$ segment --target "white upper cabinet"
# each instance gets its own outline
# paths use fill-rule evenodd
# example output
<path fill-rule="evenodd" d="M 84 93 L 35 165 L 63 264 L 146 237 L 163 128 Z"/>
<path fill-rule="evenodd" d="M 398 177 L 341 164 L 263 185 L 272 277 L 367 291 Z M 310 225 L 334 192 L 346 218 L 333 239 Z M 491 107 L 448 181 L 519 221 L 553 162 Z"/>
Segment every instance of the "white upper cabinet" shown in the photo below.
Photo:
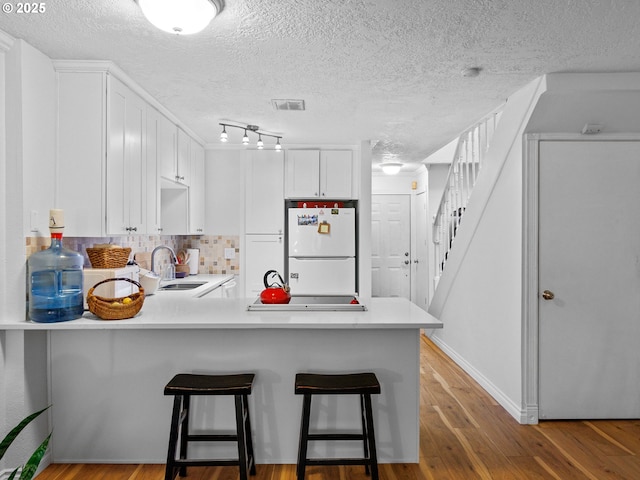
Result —
<path fill-rule="evenodd" d="M 84 72 L 58 71 L 58 143 L 56 189 L 56 207 L 65 210 L 65 236 L 101 237 L 105 235 L 106 197 L 104 175 L 106 163 L 105 143 L 106 135 L 106 103 L 107 75 L 103 72 Z"/>
<path fill-rule="evenodd" d="M 153 108 L 147 109 L 146 154 L 146 219 L 147 223 L 146 228 L 146 232 L 150 234 L 162 234 L 161 209 L 161 178 L 160 174 L 161 162 L 160 154 L 161 148 L 160 142 L 162 138 L 161 128 L 163 116 Z"/>
<path fill-rule="evenodd" d="M 123 234 L 146 233 L 146 135 L 147 131 L 146 118 L 147 104 L 117 79 L 109 77 L 107 117 L 107 158 L 106 169 L 107 221 L 107 234 Z"/>
<path fill-rule="evenodd" d="M 176 125 L 164 116 L 161 116 L 159 129 L 160 137 L 158 140 L 158 156 L 160 163 L 160 176 L 171 181 L 175 181 L 177 172 L 176 155 L 177 157 L 177 137 L 178 129 Z"/>
<path fill-rule="evenodd" d="M 250 234 L 283 234 L 284 230 L 284 160 L 282 152 L 259 150 L 247 151 L 246 177 L 245 218 L 245 233 Z"/>
<path fill-rule="evenodd" d="M 178 127 L 177 134 L 177 152 L 175 168 L 175 181 L 188 186 L 190 184 L 191 168 L 191 149 L 192 141 L 188 134 Z"/>
<path fill-rule="evenodd" d="M 348 199 L 352 198 L 352 191 L 353 165 L 352 152 L 349 150 L 324 150 L 320 152 L 320 197 L 329 199 L 344 198 Z"/>
<path fill-rule="evenodd" d="M 312 198 L 320 196 L 319 185 L 320 176 L 319 167 L 319 150 L 288 150 L 286 162 L 286 189 L 285 196 L 288 198 Z"/>
<path fill-rule="evenodd" d="M 162 125 L 163 137 L 163 143 L 161 157 L 161 176 L 169 181 L 188 186 L 191 173 L 191 160 L 190 156 L 191 144 L 191 139 L 187 133 L 166 118 Z"/>
<path fill-rule="evenodd" d="M 58 113 L 55 204 L 66 211 L 66 236 L 97 237 L 127 234 L 187 234 L 193 231 L 199 233 L 204 230 L 204 149 L 183 130 L 153 107 L 159 104 L 143 92 L 110 62 L 92 62 L 56 61 Z M 193 192 L 194 198 L 190 203 L 186 195 L 191 177 L 198 179 L 198 185 Z M 179 220 L 165 227 L 164 217 Z M 197 207 L 193 212 L 189 212 L 189 203 Z M 192 160 L 196 164 L 192 173 Z"/>
<path fill-rule="evenodd" d="M 189 233 L 196 235 L 200 235 L 204 234 L 205 229 L 204 225 L 205 221 L 205 152 L 203 147 L 193 140 L 191 140 L 190 153 L 190 157 L 191 173 L 189 191 Z"/>
<path fill-rule="evenodd" d="M 285 194 L 286 198 L 307 198 L 348 199 L 352 198 L 353 166 L 352 152 L 348 150 L 287 150 Z"/>

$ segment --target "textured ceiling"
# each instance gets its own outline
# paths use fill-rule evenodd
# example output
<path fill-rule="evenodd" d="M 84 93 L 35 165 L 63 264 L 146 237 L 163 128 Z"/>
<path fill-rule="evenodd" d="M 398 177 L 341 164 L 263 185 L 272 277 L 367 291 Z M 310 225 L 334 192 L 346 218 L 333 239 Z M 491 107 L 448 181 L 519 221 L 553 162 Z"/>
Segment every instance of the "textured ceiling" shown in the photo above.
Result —
<path fill-rule="evenodd" d="M 371 139 L 375 164 L 388 157 L 404 162 L 419 162 L 499 105 L 511 94 L 545 72 L 576 72 L 640 71 L 640 0 L 226 0 L 224 10 L 201 34 L 177 37 L 151 27 L 133 0 L 48 0 L 44 14 L 0 14 L 0 28 L 14 37 L 23 39 L 54 59 L 96 59 L 113 61 L 209 144 L 219 143 L 219 120 L 258 124 L 262 129 L 284 135 L 284 144 L 354 144 Z M 307 107 L 305 112 L 275 111 L 270 99 L 304 99 Z M 481 67 L 481 74 L 473 79 L 460 74 L 467 67 Z"/>

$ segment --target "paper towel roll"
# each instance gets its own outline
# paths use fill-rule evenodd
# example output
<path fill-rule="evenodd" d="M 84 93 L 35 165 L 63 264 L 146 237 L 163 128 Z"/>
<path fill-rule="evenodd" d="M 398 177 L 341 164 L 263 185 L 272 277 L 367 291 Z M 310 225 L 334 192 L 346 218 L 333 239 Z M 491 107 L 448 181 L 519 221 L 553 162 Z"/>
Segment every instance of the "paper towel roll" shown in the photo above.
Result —
<path fill-rule="evenodd" d="M 198 274 L 199 264 L 199 249 L 186 249 L 187 253 L 189 254 L 189 258 L 188 262 L 189 270 L 190 275 L 194 275 Z"/>

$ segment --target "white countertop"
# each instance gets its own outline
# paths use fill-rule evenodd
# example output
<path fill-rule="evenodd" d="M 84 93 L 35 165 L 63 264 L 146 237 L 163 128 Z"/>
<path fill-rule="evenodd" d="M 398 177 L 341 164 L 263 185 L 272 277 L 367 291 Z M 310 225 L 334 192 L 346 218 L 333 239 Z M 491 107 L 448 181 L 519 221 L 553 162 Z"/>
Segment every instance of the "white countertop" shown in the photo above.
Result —
<path fill-rule="evenodd" d="M 441 322 L 405 298 L 373 298 L 365 311 L 318 312 L 304 311 L 281 311 L 275 312 L 247 311 L 247 307 L 256 298 L 213 298 L 202 295 L 231 279 L 234 275 L 198 275 L 176 280 L 187 282 L 207 280 L 207 284 L 192 290 L 176 291 L 159 291 L 145 298 L 142 309 L 134 318 L 122 320 L 102 320 L 87 311 L 80 319 L 57 323 L 37 323 L 29 321 L 8 321 L 0 324 L 0 329 L 7 330 L 145 329 L 361 329 L 396 329 L 443 328 Z"/>

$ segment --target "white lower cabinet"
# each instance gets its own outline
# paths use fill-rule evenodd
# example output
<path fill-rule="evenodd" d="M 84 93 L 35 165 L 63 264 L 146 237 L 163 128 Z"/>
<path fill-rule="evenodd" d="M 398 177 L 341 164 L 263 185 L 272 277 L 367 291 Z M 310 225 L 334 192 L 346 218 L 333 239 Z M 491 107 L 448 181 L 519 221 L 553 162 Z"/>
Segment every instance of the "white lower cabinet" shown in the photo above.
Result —
<path fill-rule="evenodd" d="M 284 235 L 245 235 L 245 260 L 244 264 L 245 286 L 245 296 L 249 298 L 257 297 L 264 288 L 263 278 L 265 273 L 270 270 L 275 270 L 284 275 Z"/>

